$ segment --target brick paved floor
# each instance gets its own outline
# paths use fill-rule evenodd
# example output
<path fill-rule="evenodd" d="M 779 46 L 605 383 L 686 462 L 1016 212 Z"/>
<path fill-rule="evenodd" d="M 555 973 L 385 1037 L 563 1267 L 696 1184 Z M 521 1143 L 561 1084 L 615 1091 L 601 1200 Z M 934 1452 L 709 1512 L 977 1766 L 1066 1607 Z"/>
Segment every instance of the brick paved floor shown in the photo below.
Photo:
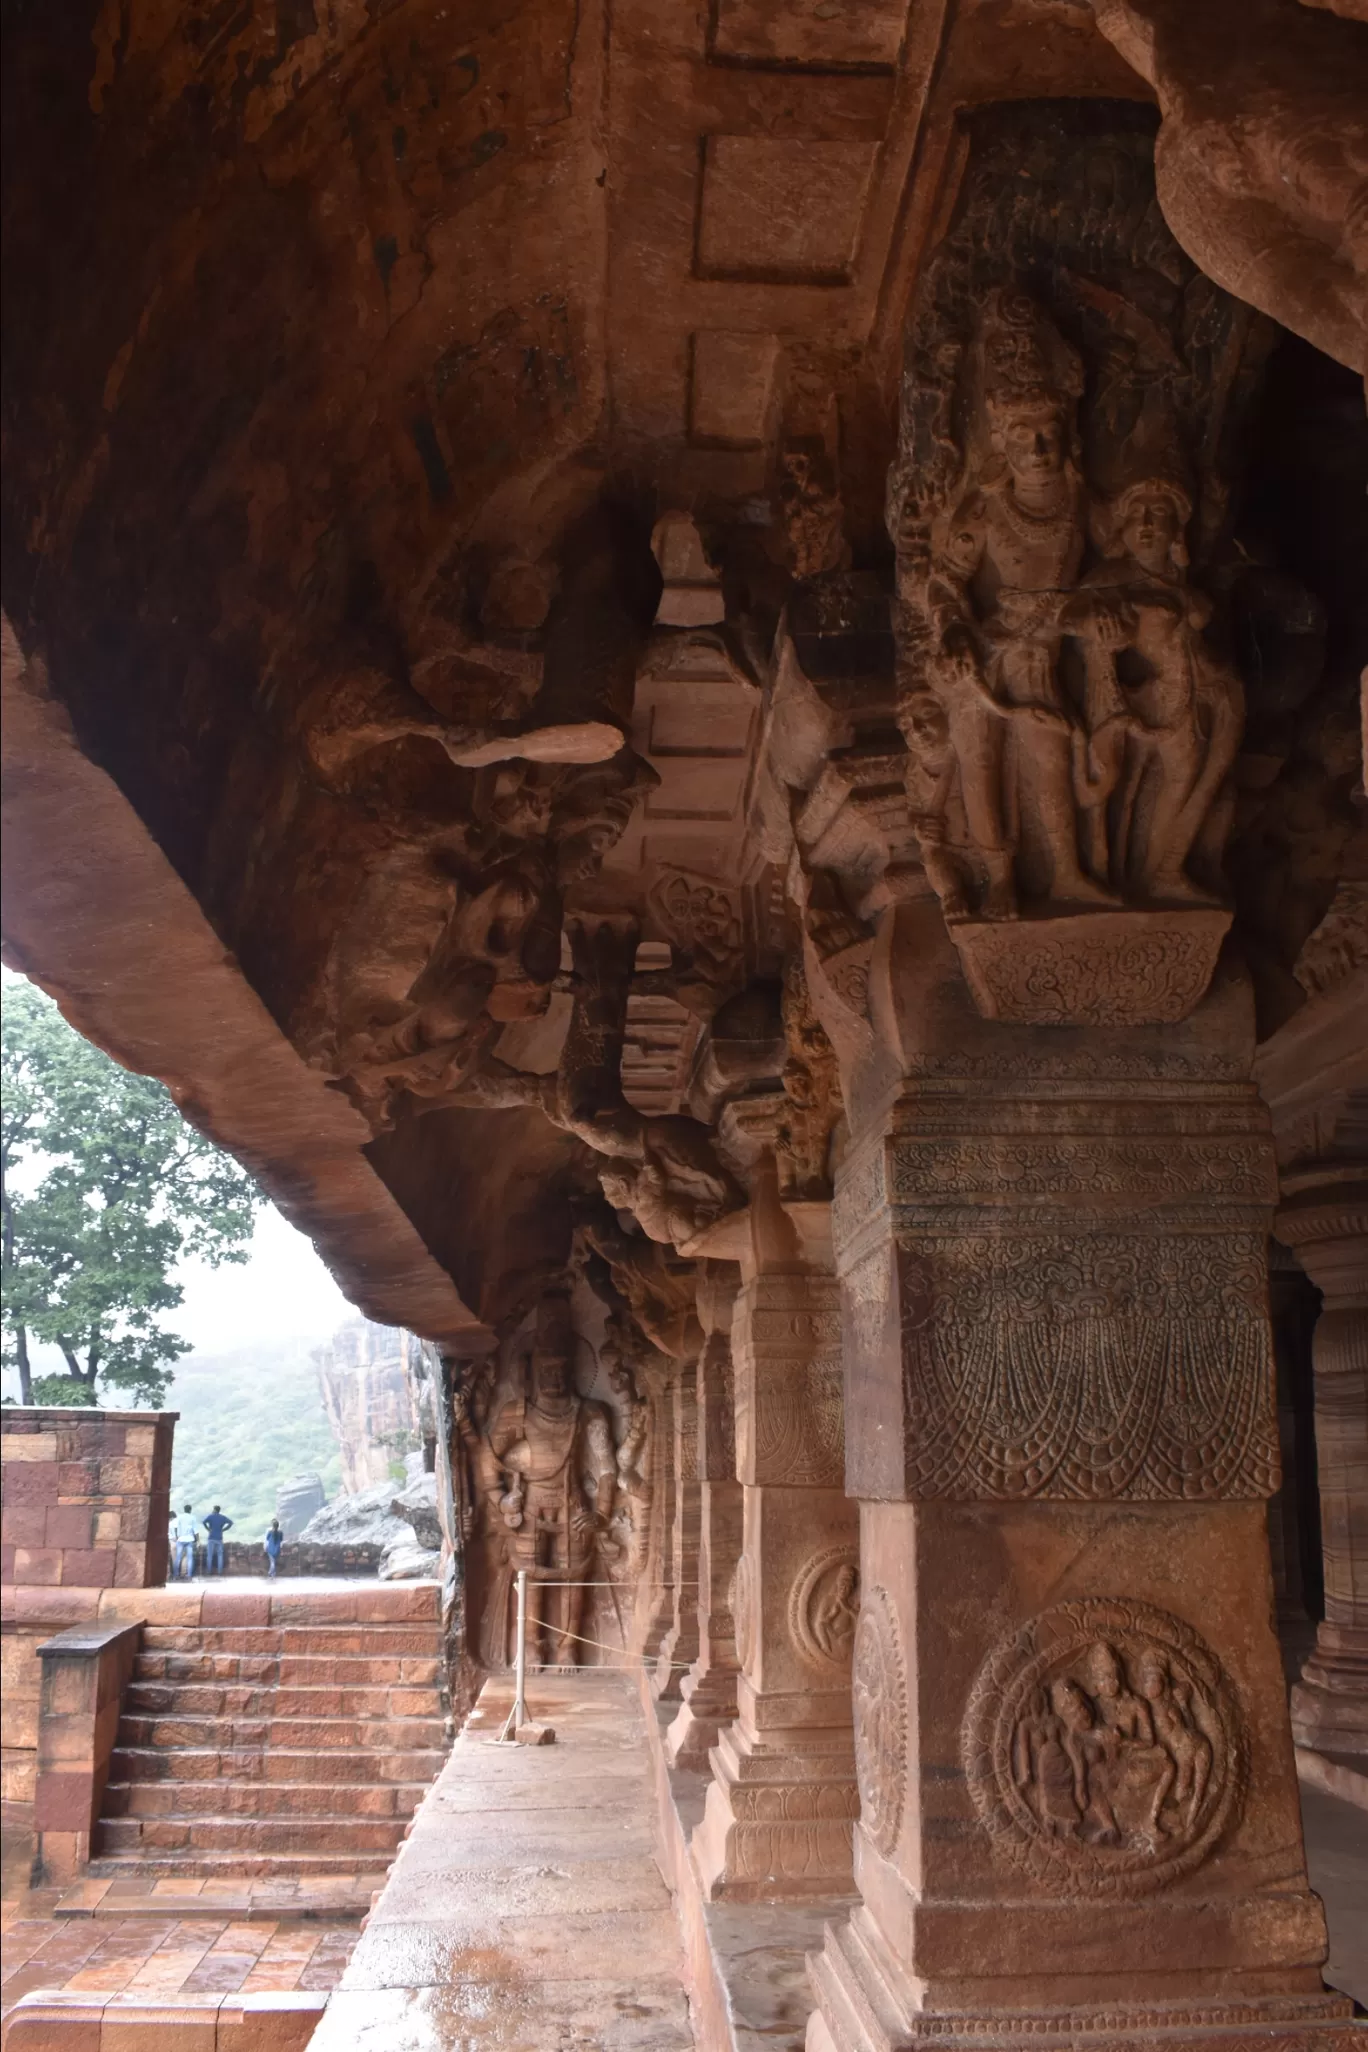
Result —
<path fill-rule="evenodd" d="M 162 1995 L 299 1989 L 328 1992 L 336 1985 L 359 1937 L 359 1922 L 236 1919 L 231 1915 L 142 1914 L 56 1917 L 54 1913 L 61 1889 L 27 1890 L 28 1845 L 5 1830 L 5 1898 L 0 1909 L 0 2017 L 26 1992 L 40 1988 L 98 1993 L 145 1992 L 151 1999 Z"/>

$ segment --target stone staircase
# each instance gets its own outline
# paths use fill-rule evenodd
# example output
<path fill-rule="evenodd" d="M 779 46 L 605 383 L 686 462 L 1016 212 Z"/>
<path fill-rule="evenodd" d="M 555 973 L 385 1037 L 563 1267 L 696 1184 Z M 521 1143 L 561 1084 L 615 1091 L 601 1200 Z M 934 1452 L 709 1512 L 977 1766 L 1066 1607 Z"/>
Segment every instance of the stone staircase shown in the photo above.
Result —
<path fill-rule="evenodd" d="M 149 1622 L 123 1707 L 90 1874 L 141 1879 L 355 1875 L 388 1867 L 412 1814 L 449 1751 L 435 1590 L 394 1589 L 396 1616 L 333 1622 L 324 1614 L 316 1621 L 184 1625 Z"/>

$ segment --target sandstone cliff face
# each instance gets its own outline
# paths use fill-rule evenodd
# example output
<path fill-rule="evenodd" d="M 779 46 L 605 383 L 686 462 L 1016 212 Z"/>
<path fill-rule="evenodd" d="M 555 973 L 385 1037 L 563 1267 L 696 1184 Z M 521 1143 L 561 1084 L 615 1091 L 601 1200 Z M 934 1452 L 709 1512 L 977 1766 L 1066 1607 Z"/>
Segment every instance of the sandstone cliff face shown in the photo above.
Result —
<path fill-rule="evenodd" d="M 324 1408 L 341 1453 L 341 1490 L 348 1495 L 394 1479 L 391 1466 L 419 1444 L 420 1433 L 417 1400 L 410 1367 L 417 1368 L 417 1342 L 402 1330 L 358 1319 L 345 1324 L 314 1356 Z"/>

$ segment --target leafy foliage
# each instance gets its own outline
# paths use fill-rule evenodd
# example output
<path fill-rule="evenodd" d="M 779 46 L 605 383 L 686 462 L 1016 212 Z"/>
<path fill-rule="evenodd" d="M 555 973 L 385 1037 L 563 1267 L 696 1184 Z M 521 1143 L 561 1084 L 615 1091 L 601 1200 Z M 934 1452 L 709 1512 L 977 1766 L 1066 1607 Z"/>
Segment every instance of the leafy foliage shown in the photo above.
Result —
<path fill-rule="evenodd" d="M 6 984 L 3 1009 L 3 1101 L 0 1110 L 0 1200 L 3 1204 L 3 1337 L 5 1362 L 17 1364 L 24 1401 L 74 1405 L 93 1404 L 97 1387 L 156 1406 L 163 1402 L 172 1364 L 189 1345 L 159 1321 L 183 1300 L 171 1271 L 185 1255 L 196 1254 L 212 1265 L 244 1261 L 260 1196 L 246 1172 L 184 1122 L 164 1084 L 126 1070 L 68 1026 L 53 1001 L 27 983 Z M 60 1347 L 68 1373 L 32 1376 L 28 1350 L 35 1339 Z"/>

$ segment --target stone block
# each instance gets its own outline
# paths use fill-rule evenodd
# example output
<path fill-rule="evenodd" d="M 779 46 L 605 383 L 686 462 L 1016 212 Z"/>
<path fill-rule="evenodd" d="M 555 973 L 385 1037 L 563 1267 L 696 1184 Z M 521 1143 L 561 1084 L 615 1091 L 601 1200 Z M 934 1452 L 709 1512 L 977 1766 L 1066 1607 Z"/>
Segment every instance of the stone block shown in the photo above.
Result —
<path fill-rule="evenodd" d="M 48 1510 L 41 1506 L 13 1505 L 6 1499 L 3 1509 L 0 1533 L 4 1542 L 15 1547 L 23 1546 L 27 1549 L 41 1547 L 45 1544 Z"/>
<path fill-rule="evenodd" d="M 43 1768 L 38 1774 L 35 1796 L 34 1821 L 36 1829 L 45 1835 L 49 1833 L 89 1832 L 92 1821 L 93 1776 L 90 1771 L 68 1770 L 50 1772 Z"/>
<path fill-rule="evenodd" d="M 270 1618 L 271 1623 L 297 1625 L 354 1623 L 357 1619 L 357 1598 L 352 1591 L 320 1591 L 315 1593 L 279 1595 L 272 1594 Z"/>
<path fill-rule="evenodd" d="M 124 1451 L 131 1456 L 152 1457 L 157 1452 L 158 1430 L 156 1425 L 125 1427 L 124 1438 Z"/>
<path fill-rule="evenodd" d="M 49 1507 L 45 1514 L 45 1530 L 42 1544 L 52 1547 L 88 1550 L 92 1543 L 93 1512 L 86 1506 L 56 1504 Z"/>
<path fill-rule="evenodd" d="M 58 1458 L 58 1442 L 56 1433 L 51 1431 L 19 1432 L 7 1428 L 0 1439 L 0 1460 L 6 1465 L 24 1463 L 55 1463 Z"/>
<path fill-rule="evenodd" d="M 19 1696 L 7 1687 L 0 1716 L 3 1721 L 3 1735 L 6 1746 L 36 1749 L 38 1741 L 39 1707 L 37 1694 Z"/>
<path fill-rule="evenodd" d="M 152 1466 L 149 1458 L 121 1456 L 111 1457 L 102 1454 L 99 1463 L 99 1493 L 103 1495 L 129 1496 L 150 1494 L 152 1478 Z"/>
<path fill-rule="evenodd" d="M 22 1996 L 7 2018 L 4 2043 L 7 2052 L 100 2052 L 105 1999 L 103 1995 L 43 1991 Z"/>
<path fill-rule="evenodd" d="M 40 1547 L 16 1547 L 14 1552 L 12 1576 L 15 1583 L 41 1586 L 58 1584 L 61 1579 L 62 1554 L 58 1548 Z"/>
<path fill-rule="evenodd" d="M 219 2006 L 223 1998 L 211 1995 L 150 1997 L 145 1993 L 135 1999 L 126 1994 L 107 1998 L 100 2044 L 101 2052 L 215 2052 Z"/>
<path fill-rule="evenodd" d="M 59 1496 L 63 1497 L 84 1498 L 96 1494 L 98 1489 L 98 1465 L 94 1460 L 62 1461 L 56 1469 Z"/>
<path fill-rule="evenodd" d="M 36 1585 L 6 1588 L 3 1593 L 3 1614 L 5 1623 L 34 1626 L 53 1631 L 94 1620 L 98 1613 L 101 1597 L 98 1589 Z"/>
<path fill-rule="evenodd" d="M 150 1498 L 138 1496 L 122 1502 L 119 1514 L 120 1520 L 119 1537 L 122 1542 L 146 1541 L 150 1526 Z"/>
<path fill-rule="evenodd" d="M 94 1516 L 91 1538 L 91 1543 L 97 1547 L 109 1547 L 117 1545 L 122 1536 L 122 1513 L 119 1507 L 97 1511 Z"/>
<path fill-rule="evenodd" d="M 323 1992 L 298 1990 L 231 1994 L 224 1997 L 218 2013 L 217 2052 L 304 2052 L 329 2000 Z"/>
<path fill-rule="evenodd" d="M 113 1584 L 116 1588 L 141 1588 L 144 1583 L 147 1558 L 147 1547 L 142 1541 L 120 1541 L 114 1549 L 115 1562 Z"/>
<path fill-rule="evenodd" d="M 96 1702 L 97 1662 L 85 1657 L 56 1658 L 49 1656 L 44 1662 L 42 1705 L 44 1717 L 69 1715 L 87 1712 L 93 1714 Z"/>
<path fill-rule="evenodd" d="M 6 1506 L 44 1506 L 58 1499 L 60 1470 L 51 1464 L 7 1465 L 4 1476 L 3 1497 Z"/>
<path fill-rule="evenodd" d="M 238 1593 L 228 1589 L 205 1588 L 201 1601 L 201 1621 L 203 1625 L 236 1626 L 244 1627 L 268 1625 L 271 1621 L 272 1598 L 267 1594 L 248 1592 Z"/>
<path fill-rule="evenodd" d="M 63 1550 L 61 1557 L 61 1578 L 64 1584 L 100 1588 L 114 1586 L 117 1555 L 115 1548 L 68 1548 Z"/>
<path fill-rule="evenodd" d="M 31 1804 L 34 1800 L 36 1781 L 36 1749 L 4 1746 L 0 1751 L 0 1798 L 7 1804 Z"/>

